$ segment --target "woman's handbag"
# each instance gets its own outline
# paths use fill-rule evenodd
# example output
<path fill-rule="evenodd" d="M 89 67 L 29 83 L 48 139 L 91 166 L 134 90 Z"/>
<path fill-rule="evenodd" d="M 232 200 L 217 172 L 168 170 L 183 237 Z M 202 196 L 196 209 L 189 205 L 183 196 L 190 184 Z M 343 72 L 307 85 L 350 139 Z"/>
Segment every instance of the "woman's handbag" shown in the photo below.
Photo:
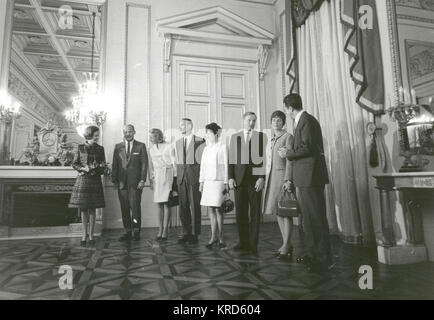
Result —
<path fill-rule="evenodd" d="M 298 217 L 299 215 L 299 206 L 295 193 L 291 191 L 282 190 L 278 200 L 278 210 L 277 215 L 281 216 L 282 217 Z"/>
<path fill-rule="evenodd" d="M 168 207 L 174 207 L 179 205 L 179 196 L 177 192 L 172 190 L 169 194 L 168 203 L 167 202 Z"/>
<path fill-rule="evenodd" d="M 219 212 L 222 213 L 228 213 L 234 210 L 234 202 L 230 199 L 230 195 L 228 190 L 226 188 L 223 192 L 225 198 L 222 204 L 219 209 Z"/>

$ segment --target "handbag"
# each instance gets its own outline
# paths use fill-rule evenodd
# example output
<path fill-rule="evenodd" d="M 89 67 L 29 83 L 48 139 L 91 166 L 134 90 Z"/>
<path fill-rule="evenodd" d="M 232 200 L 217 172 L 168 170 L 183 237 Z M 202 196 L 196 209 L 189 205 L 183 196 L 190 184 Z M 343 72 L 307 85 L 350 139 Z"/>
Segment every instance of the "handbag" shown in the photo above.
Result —
<path fill-rule="evenodd" d="M 228 213 L 232 211 L 233 211 L 235 206 L 233 201 L 230 199 L 230 195 L 228 190 L 224 190 L 223 193 L 225 197 L 224 201 L 223 202 L 219 208 L 219 212 L 222 213 Z"/>
<path fill-rule="evenodd" d="M 278 200 L 278 206 L 277 215 L 284 217 L 298 217 L 300 212 L 299 210 L 299 206 L 295 193 L 291 191 L 282 190 Z"/>
<path fill-rule="evenodd" d="M 168 207 L 174 207 L 179 205 L 179 196 L 177 192 L 172 190 L 169 194 L 168 202 L 167 203 Z"/>

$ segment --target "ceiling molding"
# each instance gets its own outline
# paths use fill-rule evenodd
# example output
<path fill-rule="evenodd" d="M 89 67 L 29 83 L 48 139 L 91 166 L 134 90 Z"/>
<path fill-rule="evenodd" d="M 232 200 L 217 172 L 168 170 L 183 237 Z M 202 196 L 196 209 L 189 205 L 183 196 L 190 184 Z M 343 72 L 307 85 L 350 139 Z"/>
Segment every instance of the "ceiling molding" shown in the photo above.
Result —
<path fill-rule="evenodd" d="M 45 30 L 49 36 L 52 44 L 59 54 L 62 61 L 65 66 L 70 73 L 72 77 L 75 81 L 78 89 L 80 82 L 75 73 L 74 69 L 70 63 L 67 57 L 66 53 L 59 42 L 56 36 L 56 33 L 53 27 L 50 23 L 45 15 L 43 10 L 38 0 L 29 0 L 33 6 L 36 12 L 38 21 Z"/>

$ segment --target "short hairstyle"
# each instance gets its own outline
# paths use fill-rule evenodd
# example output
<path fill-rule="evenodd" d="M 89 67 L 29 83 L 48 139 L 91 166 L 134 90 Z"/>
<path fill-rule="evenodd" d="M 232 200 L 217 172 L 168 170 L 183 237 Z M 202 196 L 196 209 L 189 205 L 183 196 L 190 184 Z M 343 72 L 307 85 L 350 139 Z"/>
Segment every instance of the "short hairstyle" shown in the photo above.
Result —
<path fill-rule="evenodd" d="M 271 121 L 275 118 L 279 118 L 283 121 L 283 125 L 285 125 L 286 121 L 286 117 L 285 113 L 279 110 L 277 110 L 273 112 L 270 119 Z"/>
<path fill-rule="evenodd" d="M 245 112 L 243 116 L 243 120 L 244 119 L 249 116 L 252 115 L 254 115 L 257 119 L 257 116 L 255 112 L 249 111 L 247 112 Z"/>
<path fill-rule="evenodd" d="M 84 137 L 87 141 L 88 140 L 92 139 L 95 133 L 100 131 L 99 127 L 91 125 L 91 126 L 86 127 L 85 131 L 84 132 Z"/>
<path fill-rule="evenodd" d="M 182 118 L 181 121 L 186 121 L 191 123 L 192 125 L 193 123 L 193 121 L 189 118 Z"/>
<path fill-rule="evenodd" d="M 155 135 L 157 139 L 158 143 L 161 143 L 165 141 L 164 138 L 163 132 L 159 129 L 157 128 L 153 128 L 150 132 L 151 135 Z"/>
<path fill-rule="evenodd" d="M 284 98 L 284 103 L 287 108 L 291 107 L 296 110 L 301 110 L 303 109 L 303 105 L 301 96 L 299 94 L 295 93 L 291 93 Z"/>
<path fill-rule="evenodd" d="M 130 124 L 128 124 L 124 126 L 124 130 L 127 128 L 131 128 L 135 133 L 136 131 L 134 125 Z"/>
<path fill-rule="evenodd" d="M 205 128 L 206 130 L 210 130 L 211 131 L 216 135 L 219 133 L 222 128 L 217 124 L 213 122 L 211 123 L 206 125 Z"/>

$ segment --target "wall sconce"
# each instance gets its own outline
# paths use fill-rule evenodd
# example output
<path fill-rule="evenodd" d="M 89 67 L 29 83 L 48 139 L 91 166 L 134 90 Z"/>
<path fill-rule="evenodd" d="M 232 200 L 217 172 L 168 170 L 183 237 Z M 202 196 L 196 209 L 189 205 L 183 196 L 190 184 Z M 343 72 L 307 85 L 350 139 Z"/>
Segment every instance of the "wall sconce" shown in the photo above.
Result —
<path fill-rule="evenodd" d="M 13 101 L 11 97 L 8 93 L 4 92 L 0 92 L 0 121 L 10 122 L 11 121 L 15 118 L 17 118 L 20 114 L 20 103 L 16 101 Z"/>

